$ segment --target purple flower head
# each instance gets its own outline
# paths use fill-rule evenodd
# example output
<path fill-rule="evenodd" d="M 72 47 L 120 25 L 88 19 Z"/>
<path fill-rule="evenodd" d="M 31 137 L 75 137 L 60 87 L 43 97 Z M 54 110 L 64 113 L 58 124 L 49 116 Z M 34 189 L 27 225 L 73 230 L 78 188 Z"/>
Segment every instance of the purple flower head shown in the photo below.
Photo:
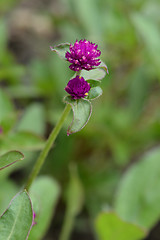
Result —
<path fill-rule="evenodd" d="M 70 80 L 65 88 L 65 91 L 71 95 L 72 97 L 72 99 L 78 99 L 83 98 L 87 96 L 90 89 L 91 88 L 89 83 L 86 81 L 85 81 L 83 77 L 77 76 L 76 77 Z"/>
<path fill-rule="evenodd" d="M 85 40 L 80 40 L 78 43 L 77 39 L 73 46 L 71 43 L 70 48 L 70 52 L 68 52 L 65 54 L 66 60 L 73 64 L 69 66 L 71 70 L 76 71 L 83 70 L 81 69 L 90 70 L 94 68 L 94 66 L 99 66 L 101 62 L 98 58 L 101 54 L 101 50 L 97 50 L 98 45 L 96 45 L 93 43 L 84 39 Z"/>

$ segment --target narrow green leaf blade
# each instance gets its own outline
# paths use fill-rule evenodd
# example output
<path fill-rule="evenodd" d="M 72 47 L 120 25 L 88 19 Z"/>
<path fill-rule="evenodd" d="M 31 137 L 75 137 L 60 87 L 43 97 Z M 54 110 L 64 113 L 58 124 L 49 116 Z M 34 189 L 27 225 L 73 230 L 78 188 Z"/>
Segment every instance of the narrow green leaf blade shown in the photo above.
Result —
<path fill-rule="evenodd" d="M 0 156 L 0 170 L 1 170 L 13 164 L 18 161 L 20 161 L 24 159 L 24 156 L 21 152 L 17 151 L 11 151 L 4 154 L 5 155 Z"/>
<path fill-rule="evenodd" d="M 70 96 L 66 96 L 68 97 L 65 97 L 64 102 L 71 105 L 73 112 L 73 118 L 72 122 L 69 127 L 67 133 L 67 135 L 69 135 L 76 132 L 80 131 L 83 127 L 84 128 L 88 121 L 90 117 L 92 112 L 92 108 L 91 104 L 88 100 L 84 99 L 80 99 L 76 100 L 72 99 Z"/>
<path fill-rule="evenodd" d="M 14 107 L 12 103 L 7 94 L 5 94 L 5 92 L 0 89 L 0 127 L 2 127 L 3 131 L 4 134 L 8 132 L 12 127 L 13 126 L 14 126 L 16 118 L 16 113 L 15 115 Z"/>
<path fill-rule="evenodd" d="M 72 231 L 76 216 L 79 214 L 83 206 L 84 200 L 84 192 L 83 187 L 79 178 L 76 165 L 73 165 L 73 163 L 70 167 L 70 180 L 66 190 L 66 209 L 64 219 L 64 221 L 60 236 L 60 239 L 70 239 L 70 236 Z"/>
<path fill-rule="evenodd" d="M 8 208 L 3 214 L 0 218 L 0 239 L 5 240 L 15 240 L 13 239 L 20 240 L 26 240 L 30 231 L 32 225 L 32 221 L 33 215 L 31 203 L 29 196 L 26 191 L 22 191 L 13 198 Z"/>
<path fill-rule="evenodd" d="M 95 99 L 102 95 L 102 91 L 103 92 L 101 88 L 101 87 L 98 86 L 96 87 L 91 88 L 88 94 L 88 99 L 91 100 Z"/>
<path fill-rule="evenodd" d="M 69 49 L 70 43 L 63 43 L 58 45 L 57 45 L 53 47 L 50 47 L 51 51 L 53 51 L 57 53 L 59 57 L 63 59 L 64 60 L 66 60 L 65 55 L 65 54 Z"/>
<path fill-rule="evenodd" d="M 58 184 L 57 183 L 54 179 L 47 177 L 43 176 L 38 178 L 37 178 L 35 182 L 33 184 L 30 189 L 30 196 L 32 200 L 33 206 L 34 211 L 36 214 L 35 222 L 37 223 L 32 229 L 29 236 L 29 240 L 37 240 L 42 239 L 46 232 L 48 228 L 55 209 L 58 198 L 60 193 L 60 189 Z"/>
<path fill-rule="evenodd" d="M 142 38 L 143 41 L 146 46 L 146 49 L 152 61 L 156 68 L 156 71 L 160 74 L 159 68 L 160 60 L 160 55 L 156 53 L 160 52 L 160 47 L 159 40 L 160 38 L 159 25 L 155 23 L 155 21 L 151 18 L 147 17 L 141 13 L 133 13 L 131 16 L 131 20 L 132 20 L 135 27 L 138 33 Z"/>
<path fill-rule="evenodd" d="M 70 216 L 76 217 L 78 215 L 82 208 L 84 201 L 84 190 L 81 182 L 79 178 L 77 170 L 77 166 L 75 165 L 71 165 L 70 168 L 70 179 L 69 183 L 67 187 L 66 194 L 67 210 Z"/>
<path fill-rule="evenodd" d="M 99 240 L 117 240 L 115 239 L 122 240 L 138 240 L 144 238 L 146 234 L 146 232 L 142 229 L 140 227 L 128 222 L 126 222 L 119 218 L 115 213 L 111 212 L 107 212 L 105 213 L 101 213 L 96 220 L 95 225 L 96 230 L 99 237 Z"/>
<path fill-rule="evenodd" d="M 8 96 L 0 89 L 0 122 L 6 118 L 7 117 L 12 115 L 14 111 L 14 107 Z"/>
<path fill-rule="evenodd" d="M 0 55 L 0 61 L 2 61 L 4 55 L 6 50 L 7 44 L 7 39 L 8 35 L 7 30 L 7 25 L 5 21 L 1 19 L 4 19 L 2 18 L 1 17 L 0 24 L 0 44 L 1 48 Z"/>

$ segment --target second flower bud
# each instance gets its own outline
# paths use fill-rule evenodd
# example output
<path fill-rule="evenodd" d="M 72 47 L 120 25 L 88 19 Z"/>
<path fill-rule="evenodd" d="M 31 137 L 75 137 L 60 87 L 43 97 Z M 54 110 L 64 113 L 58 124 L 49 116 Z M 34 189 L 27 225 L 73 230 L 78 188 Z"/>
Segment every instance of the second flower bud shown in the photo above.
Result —
<path fill-rule="evenodd" d="M 87 96 L 90 89 L 91 88 L 89 83 L 82 77 L 78 76 L 76 76 L 76 77 L 70 80 L 65 88 L 65 91 L 71 95 L 72 97 L 72 99 L 78 99 L 83 98 Z"/>

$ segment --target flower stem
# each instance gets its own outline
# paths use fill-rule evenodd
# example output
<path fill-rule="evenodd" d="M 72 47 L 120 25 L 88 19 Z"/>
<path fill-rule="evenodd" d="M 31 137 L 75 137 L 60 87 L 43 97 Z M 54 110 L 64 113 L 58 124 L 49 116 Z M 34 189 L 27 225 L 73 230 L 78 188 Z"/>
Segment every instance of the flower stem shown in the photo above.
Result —
<path fill-rule="evenodd" d="M 67 211 L 65 216 L 64 223 L 62 227 L 62 230 L 61 231 L 59 240 L 68 240 L 70 236 L 74 223 L 75 217 Z"/>
<path fill-rule="evenodd" d="M 28 191 L 31 185 L 37 176 L 43 164 L 44 163 L 47 156 L 57 136 L 63 125 L 63 124 L 69 113 L 71 108 L 70 104 L 67 104 L 57 124 L 52 131 L 50 135 L 45 144 L 44 148 L 40 154 L 37 160 L 29 177 L 26 185 L 25 188 Z"/>
<path fill-rule="evenodd" d="M 81 70 L 80 70 L 76 72 L 76 76 L 80 76 L 81 74 Z"/>

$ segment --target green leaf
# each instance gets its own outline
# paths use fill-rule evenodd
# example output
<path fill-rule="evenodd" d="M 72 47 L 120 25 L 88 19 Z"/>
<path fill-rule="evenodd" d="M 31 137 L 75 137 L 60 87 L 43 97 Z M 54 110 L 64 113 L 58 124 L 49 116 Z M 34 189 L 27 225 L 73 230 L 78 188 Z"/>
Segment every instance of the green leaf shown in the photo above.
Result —
<path fill-rule="evenodd" d="M 1 48 L 0 55 L 0 61 L 2 61 L 2 59 L 5 53 L 7 44 L 7 36 L 8 38 L 7 34 L 8 36 L 7 31 L 7 26 L 5 22 L 6 21 L 1 20 L 0 23 L 0 44 Z"/>
<path fill-rule="evenodd" d="M 108 75 L 109 73 L 108 68 L 106 64 L 102 61 L 101 60 L 101 64 L 96 68 L 100 68 L 101 70 L 101 68 L 105 70 L 107 73 Z"/>
<path fill-rule="evenodd" d="M 87 81 L 90 85 L 91 88 L 96 87 L 100 85 L 101 81 L 95 80 L 87 80 Z"/>
<path fill-rule="evenodd" d="M 25 67 L 14 63 L 10 63 L 10 65 L 8 66 L 2 66 L 4 67 L 0 69 L 0 82 L 3 79 L 5 79 L 9 81 L 10 82 L 15 82 L 13 83 L 17 82 L 18 83 L 22 77 L 23 76 L 24 76 L 26 70 Z M 8 87 L 11 88 L 8 85 L 7 88 L 7 92 L 9 95 L 8 88 Z M 14 86 L 15 89 L 18 86 Z"/>
<path fill-rule="evenodd" d="M 139 34 L 142 38 L 145 45 L 146 45 L 146 49 L 152 60 L 154 65 L 156 66 L 156 71 L 160 74 L 159 68 L 160 60 L 160 55 L 158 54 L 156 54 L 160 52 L 160 46 L 159 41 L 160 37 L 159 26 L 153 19 L 153 17 L 151 18 L 145 16 L 144 17 L 142 13 L 133 13 L 131 17 L 133 18 L 131 18 L 133 22 L 133 23 Z"/>
<path fill-rule="evenodd" d="M 13 197 L 18 191 L 19 188 L 12 180 L 8 179 L 1 179 L 1 176 L 3 172 L 1 172 L 0 175 L 0 216 L 3 213 L 8 206 L 10 202 L 10 201 Z"/>
<path fill-rule="evenodd" d="M 43 136 L 45 129 L 45 122 L 44 113 L 44 109 L 42 105 L 37 103 L 34 103 L 27 108 L 18 125 L 17 128 L 20 131 L 29 131 L 33 133 L 38 134 Z M 34 118 L 34 122 L 33 120 Z"/>
<path fill-rule="evenodd" d="M 46 232 L 51 222 L 51 219 L 55 210 L 56 204 L 59 196 L 60 190 L 59 186 L 56 181 L 55 181 L 51 178 L 42 176 L 44 177 L 41 177 L 37 178 L 31 187 L 29 192 L 33 204 L 33 208 L 36 215 L 35 222 L 37 223 L 32 229 L 29 236 L 29 240 L 37 240 L 42 239 Z"/>
<path fill-rule="evenodd" d="M 103 70 L 105 69 L 102 69 L 98 67 L 89 71 L 83 70 L 81 70 L 80 76 L 81 76 L 86 80 L 90 80 L 90 79 L 94 80 L 98 80 L 98 81 L 104 78 L 106 74 L 107 73 Z"/>
<path fill-rule="evenodd" d="M 28 132 L 16 132 L 18 133 L 13 133 L 7 136 L 1 143 L 1 148 L 0 150 L 1 154 L 7 151 L 10 151 L 16 149 L 20 149 L 20 151 L 28 150 L 31 151 L 38 150 L 42 148 L 44 143 L 43 139 L 38 136 L 35 134 Z"/>
<path fill-rule="evenodd" d="M 29 151 L 24 151 L 23 149 L 23 153 L 25 157 L 25 162 L 24 160 L 22 161 L 17 162 L 19 163 L 13 164 L 11 166 L 4 169 L 2 170 L 4 171 L 0 171 L 0 183 L 2 179 L 3 180 L 10 178 L 8 177 L 13 173 L 11 172 L 19 171 L 21 169 L 25 169 L 30 163 L 34 161 L 37 156 L 37 152 Z"/>
<path fill-rule="evenodd" d="M 14 108 L 12 103 L 6 94 L 0 89 L 0 124 L 1 122 L 1 121 L 8 117 L 12 115 L 14 111 Z"/>
<path fill-rule="evenodd" d="M 70 179 L 69 183 L 67 187 L 66 193 L 67 209 L 68 213 L 69 211 L 69 215 L 71 215 L 75 217 L 78 213 L 79 214 L 82 208 L 84 200 L 84 193 L 82 185 L 78 175 L 77 168 L 75 165 L 71 165 L 70 168 Z"/>
<path fill-rule="evenodd" d="M 128 221 L 131 221 L 140 225 L 144 227 L 149 228 L 153 226 L 159 218 L 160 214 L 160 193 L 159 189 L 160 183 L 160 149 L 156 149 L 147 153 L 140 161 L 135 164 L 127 171 L 122 180 L 119 186 L 115 203 L 115 208 L 119 215 L 124 219 Z"/>
<path fill-rule="evenodd" d="M 13 164 L 18 161 L 20 161 L 24 159 L 24 156 L 21 152 L 17 151 L 11 151 L 4 154 L 5 155 L 0 156 L 0 170 L 1 170 Z"/>
<path fill-rule="evenodd" d="M 144 238 L 146 235 L 145 231 L 142 229 L 140 227 L 128 222 L 126 222 L 119 218 L 115 213 L 111 212 L 106 212 L 102 213 L 101 213 L 96 220 L 95 225 L 96 230 L 99 237 L 99 240 L 123 240 L 138 240 Z"/>
<path fill-rule="evenodd" d="M 29 85 L 18 85 L 14 86 L 12 85 L 7 87 L 7 93 L 13 98 L 20 99 L 18 98 L 22 99 L 29 98 L 33 98 L 33 96 L 36 98 L 41 97 L 42 93 L 38 88 L 32 85 L 28 86 Z"/>
<path fill-rule="evenodd" d="M 129 109 L 130 113 L 133 117 L 133 119 L 134 119 L 139 116 L 140 113 L 143 112 L 145 104 L 146 104 L 145 100 L 148 100 L 148 97 L 152 82 L 150 81 L 150 77 L 147 71 L 145 66 L 140 66 L 142 67 L 137 67 L 136 71 L 132 71 L 134 72 L 130 75 L 130 82 L 128 91 L 128 95 Z"/>
<path fill-rule="evenodd" d="M 69 183 L 67 187 L 66 194 L 66 210 L 65 212 L 64 221 L 60 237 L 60 239 L 70 239 L 70 237 L 69 237 L 73 228 L 73 225 L 75 221 L 76 216 L 79 214 L 83 206 L 84 200 L 84 193 L 82 185 L 78 175 L 77 168 L 75 165 L 71 165 L 70 168 L 70 179 Z"/>
<path fill-rule="evenodd" d="M 69 135 L 76 132 L 80 131 L 83 127 L 84 128 L 88 121 L 90 117 L 92 112 L 92 108 L 91 104 L 88 100 L 84 99 L 80 99 L 76 100 L 73 99 L 69 96 L 68 96 L 64 98 L 64 102 L 71 105 L 73 112 L 73 118 L 72 122 L 69 127 L 67 133 L 67 135 Z"/>
<path fill-rule="evenodd" d="M 71 43 L 63 43 L 58 45 L 57 45 L 53 47 L 50 47 L 52 51 L 56 52 L 60 58 L 63 58 L 61 59 L 66 60 L 65 55 L 65 53 L 69 50 L 70 44 Z"/>
<path fill-rule="evenodd" d="M 31 203 L 30 199 L 26 191 L 22 191 L 13 198 L 8 208 L 2 215 L 0 218 L 0 238 L 3 240 L 15 240 L 13 239 L 20 240 L 26 240 L 28 236 L 29 232 L 31 228 L 33 215 Z"/>
<path fill-rule="evenodd" d="M 72 0 L 70 1 L 72 16 L 77 19 L 80 24 L 80 25 L 88 35 L 89 36 L 95 36 L 96 39 L 102 39 L 102 16 L 103 15 L 99 12 L 103 10 L 99 8 L 101 7 L 97 7 L 97 1 L 95 0 L 84 0 L 78 1 Z M 76 37 L 75 33 L 74 34 Z M 96 32 L 96 37 L 95 35 Z M 99 24 L 100 22 L 101 24 Z"/>
<path fill-rule="evenodd" d="M 0 123 L 0 127 L 1 127 L 3 131 L 3 135 L 5 135 L 13 128 L 16 123 L 17 117 L 15 113 L 11 113 L 3 119 Z"/>
<path fill-rule="evenodd" d="M 88 99 L 91 100 L 95 99 L 102 95 L 102 91 L 103 92 L 101 88 L 101 87 L 98 86 L 96 87 L 91 88 L 88 94 Z"/>

